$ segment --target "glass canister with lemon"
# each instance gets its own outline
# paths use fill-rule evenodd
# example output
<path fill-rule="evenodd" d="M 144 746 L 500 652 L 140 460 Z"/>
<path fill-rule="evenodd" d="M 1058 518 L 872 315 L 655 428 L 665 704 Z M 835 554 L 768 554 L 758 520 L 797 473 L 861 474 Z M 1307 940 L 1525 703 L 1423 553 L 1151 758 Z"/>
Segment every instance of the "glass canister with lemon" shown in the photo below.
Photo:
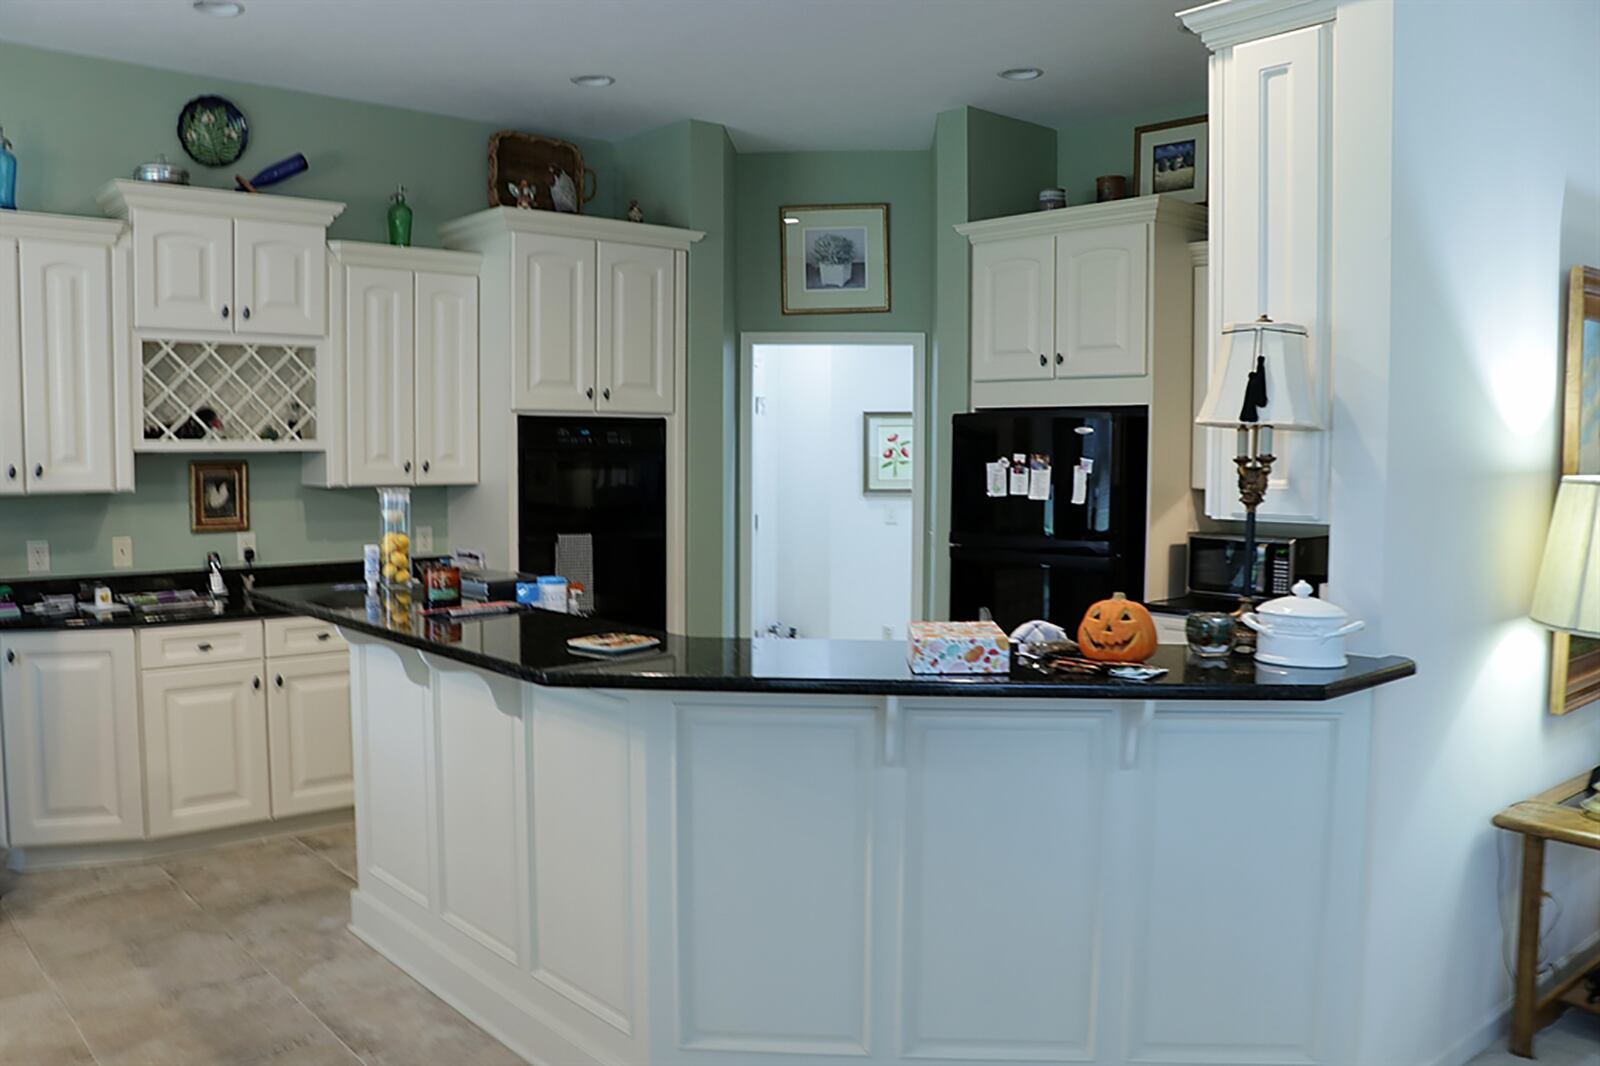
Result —
<path fill-rule="evenodd" d="M 386 588 L 402 588 L 411 585 L 411 508 L 410 489 L 402 487 L 383 487 L 378 489 L 382 521 L 382 530 L 379 542 L 380 566 L 380 584 Z"/>

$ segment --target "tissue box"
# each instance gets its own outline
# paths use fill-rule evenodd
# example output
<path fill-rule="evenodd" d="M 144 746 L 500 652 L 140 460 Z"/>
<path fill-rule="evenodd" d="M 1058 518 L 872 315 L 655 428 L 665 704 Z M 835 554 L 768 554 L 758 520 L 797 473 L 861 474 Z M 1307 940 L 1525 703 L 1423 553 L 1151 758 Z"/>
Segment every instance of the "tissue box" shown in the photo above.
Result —
<path fill-rule="evenodd" d="M 909 628 L 910 643 L 909 662 L 911 672 L 919 674 L 1008 674 L 1010 665 L 1009 644 L 1006 634 L 994 622 L 912 622 Z"/>

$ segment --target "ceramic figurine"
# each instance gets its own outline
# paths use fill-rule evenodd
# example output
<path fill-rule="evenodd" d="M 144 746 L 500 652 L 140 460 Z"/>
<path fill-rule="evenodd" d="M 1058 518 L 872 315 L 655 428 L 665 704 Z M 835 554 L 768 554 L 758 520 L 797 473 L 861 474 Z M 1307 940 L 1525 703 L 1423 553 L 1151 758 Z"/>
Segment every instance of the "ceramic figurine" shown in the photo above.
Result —
<path fill-rule="evenodd" d="M 570 175 L 552 166 L 550 170 L 552 177 L 550 192 L 555 211 L 565 213 L 578 213 L 579 203 L 577 189 Z"/>
<path fill-rule="evenodd" d="M 640 206 L 639 201 L 635 199 L 630 201 L 627 211 L 627 218 L 630 222 L 639 223 L 643 223 L 643 212 Z"/>
<path fill-rule="evenodd" d="M 533 209 L 535 205 L 534 194 L 527 179 L 523 179 L 519 182 L 508 182 L 508 188 L 515 201 L 515 207 L 522 209 Z"/>
<path fill-rule="evenodd" d="M 405 187 L 400 185 L 390 199 L 390 204 L 386 215 L 389 244 L 402 247 L 410 246 L 412 229 L 413 213 L 406 200 Z"/>
<path fill-rule="evenodd" d="M 12 151 L 12 144 L 6 139 L 2 130 L 0 130 L 0 209 L 16 210 L 16 192 L 17 160 Z"/>

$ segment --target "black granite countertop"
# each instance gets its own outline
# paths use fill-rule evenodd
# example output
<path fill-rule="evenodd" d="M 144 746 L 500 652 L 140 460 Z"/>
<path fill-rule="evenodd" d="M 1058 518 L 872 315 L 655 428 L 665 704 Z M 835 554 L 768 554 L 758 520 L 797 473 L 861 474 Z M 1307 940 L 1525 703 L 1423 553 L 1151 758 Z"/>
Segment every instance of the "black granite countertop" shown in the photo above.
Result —
<path fill-rule="evenodd" d="M 1209 663 L 1190 660 L 1183 646 L 1160 646 L 1149 663 L 1168 669 L 1165 676 L 1149 683 L 1106 679 L 1049 680 L 1015 667 L 1011 676 L 944 676 L 911 674 L 904 642 L 711 638 L 663 634 L 660 648 L 601 661 L 573 653 L 565 645 L 570 637 L 628 628 L 606 622 L 532 610 L 458 623 L 421 615 L 418 610 L 396 611 L 359 585 L 305 585 L 256 589 L 253 599 L 283 612 L 322 619 L 352 630 L 540 685 L 555 687 L 916 696 L 956 696 L 1258 701 L 1324 701 L 1411 676 L 1416 664 L 1402 657 L 1352 657 L 1346 667 L 1334 670 L 1286 669 L 1234 658 Z M 420 587 L 412 595 L 420 603 Z"/>

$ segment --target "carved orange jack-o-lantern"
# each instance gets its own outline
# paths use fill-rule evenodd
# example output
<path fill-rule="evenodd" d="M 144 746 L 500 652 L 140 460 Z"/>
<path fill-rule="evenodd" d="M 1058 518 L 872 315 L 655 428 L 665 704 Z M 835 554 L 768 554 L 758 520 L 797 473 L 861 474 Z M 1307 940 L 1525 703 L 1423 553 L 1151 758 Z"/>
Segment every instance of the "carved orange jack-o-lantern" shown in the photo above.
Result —
<path fill-rule="evenodd" d="M 1078 628 L 1077 638 L 1082 654 L 1089 659 L 1108 662 L 1139 662 L 1145 660 L 1157 647 L 1157 635 L 1154 623 L 1147 609 L 1141 604 L 1127 599 L 1123 593 L 1117 592 L 1109 599 L 1096 602 L 1090 606 Z"/>

